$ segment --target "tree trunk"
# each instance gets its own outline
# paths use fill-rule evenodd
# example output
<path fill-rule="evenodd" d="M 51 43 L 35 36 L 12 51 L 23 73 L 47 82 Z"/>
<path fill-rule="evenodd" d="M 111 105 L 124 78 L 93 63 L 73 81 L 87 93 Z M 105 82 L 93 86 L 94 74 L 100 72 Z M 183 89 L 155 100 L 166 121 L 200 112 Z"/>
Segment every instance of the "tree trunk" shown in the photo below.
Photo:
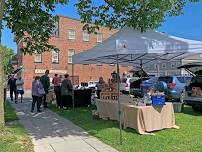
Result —
<path fill-rule="evenodd" d="M 3 65 L 2 61 L 3 63 L 3 48 L 1 43 L 2 31 L 2 22 L 3 18 L 4 6 L 5 0 L 0 0 L 0 127 L 3 127 L 5 125 L 4 114 L 4 89 L 3 80 L 4 74 Z"/>

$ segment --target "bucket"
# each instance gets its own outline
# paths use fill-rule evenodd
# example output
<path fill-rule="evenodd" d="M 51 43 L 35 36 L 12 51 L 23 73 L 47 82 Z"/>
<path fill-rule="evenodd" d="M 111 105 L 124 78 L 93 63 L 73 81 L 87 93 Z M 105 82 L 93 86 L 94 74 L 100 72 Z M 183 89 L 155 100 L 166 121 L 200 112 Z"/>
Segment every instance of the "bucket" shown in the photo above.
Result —
<path fill-rule="evenodd" d="M 179 113 L 183 111 L 182 110 L 183 103 L 179 102 L 173 102 L 173 108 L 175 113 Z"/>

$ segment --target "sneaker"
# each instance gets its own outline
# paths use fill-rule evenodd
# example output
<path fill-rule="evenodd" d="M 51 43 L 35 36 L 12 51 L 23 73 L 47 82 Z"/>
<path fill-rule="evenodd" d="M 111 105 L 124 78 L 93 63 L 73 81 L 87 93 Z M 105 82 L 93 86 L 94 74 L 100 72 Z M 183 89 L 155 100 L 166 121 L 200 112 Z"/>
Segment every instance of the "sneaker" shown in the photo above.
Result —
<path fill-rule="evenodd" d="M 31 113 L 35 112 L 33 111 L 35 110 L 31 110 Z"/>
<path fill-rule="evenodd" d="M 68 108 L 67 107 L 63 107 L 64 110 L 68 110 Z"/>
<path fill-rule="evenodd" d="M 41 110 L 37 110 L 38 114 L 39 113 L 43 112 Z"/>

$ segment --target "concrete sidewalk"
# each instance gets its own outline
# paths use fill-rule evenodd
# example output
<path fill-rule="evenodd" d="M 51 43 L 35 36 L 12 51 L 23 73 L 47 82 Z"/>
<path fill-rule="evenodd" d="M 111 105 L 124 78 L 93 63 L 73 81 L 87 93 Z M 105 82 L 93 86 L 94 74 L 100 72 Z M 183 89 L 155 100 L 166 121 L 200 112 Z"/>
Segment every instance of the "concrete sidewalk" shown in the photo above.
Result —
<path fill-rule="evenodd" d="M 32 113 L 30 112 L 31 108 L 31 99 L 27 99 L 22 103 L 17 103 L 19 104 L 12 103 L 12 105 L 15 109 L 19 118 L 21 124 L 23 124 L 25 128 L 26 128 L 32 139 L 33 145 L 34 143 L 34 148 L 35 152 L 116 152 L 118 151 L 109 146 L 103 143 L 94 137 L 90 136 L 89 134 L 79 127 L 75 125 L 71 122 L 59 116 L 53 112 L 47 109 L 41 109 L 44 111 L 41 113 Z"/>

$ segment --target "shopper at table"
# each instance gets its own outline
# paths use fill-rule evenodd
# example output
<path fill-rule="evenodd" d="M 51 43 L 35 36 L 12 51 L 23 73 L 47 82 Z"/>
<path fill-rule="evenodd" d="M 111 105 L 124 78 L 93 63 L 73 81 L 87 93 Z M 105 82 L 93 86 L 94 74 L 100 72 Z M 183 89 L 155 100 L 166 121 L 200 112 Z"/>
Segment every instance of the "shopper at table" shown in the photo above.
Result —
<path fill-rule="evenodd" d="M 57 74 L 55 74 L 54 79 L 53 77 L 52 83 L 54 86 L 54 92 L 56 96 L 56 102 L 58 107 L 61 107 L 61 78 L 57 76 L 59 75 Z"/>
<path fill-rule="evenodd" d="M 49 70 L 46 70 L 45 73 L 45 75 L 41 76 L 40 80 L 42 84 L 45 91 L 45 94 L 43 96 L 43 102 L 44 108 L 48 108 L 46 98 L 46 96 L 49 92 L 50 83 L 50 79 L 48 75 L 49 75 Z"/>
<path fill-rule="evenodd" d="M 99 100 L 100 98 L 100 93 L 103 88 L 105 84 L 105 82 L 103 78 L 104 77 L 99 77 L 99 80 L 96 86 L 97 88 L 97 96 Z"/>
<path fill-rule="evenodd" d="M 67 74 L 64 75 L 64 80 L 62 81 L 61 88 L 61 92 L 62 100 L 61 98 L 62 104 L 60 108 L 62 108 L 66 109 L 72 105 L 72 91 L 73 87 L 70 78 L 69 80 L 69 75 Z"/>

